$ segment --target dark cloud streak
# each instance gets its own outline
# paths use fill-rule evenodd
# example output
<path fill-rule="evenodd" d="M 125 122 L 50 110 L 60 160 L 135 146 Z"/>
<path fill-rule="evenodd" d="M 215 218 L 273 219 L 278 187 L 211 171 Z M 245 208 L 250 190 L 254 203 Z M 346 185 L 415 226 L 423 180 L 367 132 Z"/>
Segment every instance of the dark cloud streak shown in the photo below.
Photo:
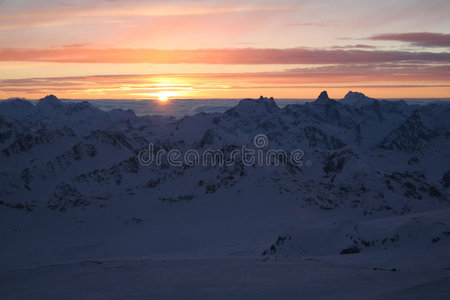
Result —
<path fill-rule="evenodd" d="M 450 47 L 450 34 L 437 33 L 423 32 L 412 32 L 410 33 L 389 33 L 376 35 L 369 38 L 371 40 L 395 41 L 406 42 L 416 46 L 431 47 Z"/>

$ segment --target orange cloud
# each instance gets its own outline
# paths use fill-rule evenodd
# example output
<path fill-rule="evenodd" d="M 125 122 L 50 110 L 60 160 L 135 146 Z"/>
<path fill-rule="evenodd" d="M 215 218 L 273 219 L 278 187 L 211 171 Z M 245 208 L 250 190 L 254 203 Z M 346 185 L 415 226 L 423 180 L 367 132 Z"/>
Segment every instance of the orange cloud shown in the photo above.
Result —
<path fill-rule="evenodd" d="M 147 98 L 162 91 L 171 92 L 181 98 L 226 98 L 230 97 L 237 98 L 261 94 L 272 95 L 279 97 L 314 97 L 318 90 L 326 88 L 345 90 L 359 88 L 370 89 L 375 95 L 383 97 L 393 97 L 391 89 L 396 88 L 398 92 L 408 90 L 410 94 L 403 94 L 402 97 L 416 97 L 422 93 L 427 96 L 442 97 L 450 95 L 450 66 L 426 66 L 414 64 L 372 64 L 368 65 L 344 65 L 309 68 L 293 69 L 281 72 L 225 73 L 160 74 L 140 75 L 121 75 L 35 78 L 27 79 L 9 79 L 0 81 L 0 92 L 7 97 L 22 96 L 38 98 L 47 93 L 55 93 L 61 97 L 94 99 L 99 98 Z"/>

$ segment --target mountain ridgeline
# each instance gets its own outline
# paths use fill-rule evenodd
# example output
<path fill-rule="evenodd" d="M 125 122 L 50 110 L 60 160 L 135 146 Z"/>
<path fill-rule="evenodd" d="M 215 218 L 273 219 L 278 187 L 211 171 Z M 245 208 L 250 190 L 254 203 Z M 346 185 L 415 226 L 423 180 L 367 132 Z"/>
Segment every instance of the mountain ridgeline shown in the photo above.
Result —
<path fill-rule="evenodd" d="M 433 103 L 425 105 L 409 105 L 403 101 L 379 101 L 351 91 L 342 100 L 331 100 L 324 91 L 315 102 L 289 105 L 281 109 L 272 98 L 244 99 L 236 106 L 222 113 L 201 113 L 179 119 L 160 116 L 137 117 L 131 110 L 125 111 L 118 109 L 103 111 L 87 102 L 67 104 L 52 95 L 43 98 L 35 105 L 23 99 L 11 99 L 0 103 L 0 158 L 2 169 L 0 176 L 0 204 L 12 209 L 64 211 L 75 207 L 108 206 L 108 199 L 137 194 L 147 194 L 150 201 L 194 201 L 198 198 L 211 197 L 218 191 L 227 190 L 232 193 L 268 182 L 263 188 L 297 199 L 302 203 L 328 209 L 344 206 L 360 209 L 365 215 L 378 211 L 388 211 L 392 214 L 402 214 L 422 207 L 449 203 L 448 174 L 450 123 L 450 103 Z M 141 166 L 136 156 L 151 143 L 158 149 L 199 150 L 220 149 L 226 152 L 235 147 L 252 144 L 252 138 L 258 134 L 267 135 L 269 143 L 265 149 L 303 150 L 304 166 L 246 166 L 238 161 L 230 166 Z M 171 187 L 172 182 L 190 178 L 177 195 Z"/>

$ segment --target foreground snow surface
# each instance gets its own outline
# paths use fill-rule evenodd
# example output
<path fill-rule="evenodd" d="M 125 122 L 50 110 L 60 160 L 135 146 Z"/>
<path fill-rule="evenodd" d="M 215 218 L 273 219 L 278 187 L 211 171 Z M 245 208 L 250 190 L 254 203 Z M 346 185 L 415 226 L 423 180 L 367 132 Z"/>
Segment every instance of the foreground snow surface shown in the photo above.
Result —
<path fill-rule="evenodd" d="M 27 269 L 4 272 L 0 273 L 0 293 L 3 299 L 116 299 L 155 298 L 228 299 L 232 298 L 247 299 L 423 299 L 447 299 L 450 292 L 450 271 L 391 271 L 344 267 L 310 259 L 285 262 L 262 261 L 249 259 L 163 260 L 140 259 L 142 260 L 86 261 L 57 265 L 50 265 Z"/>
<path fill-rule="evenodd" d="M 122 209 L 111 207 L 102 209 L 103 215 L 98 213 L 83 217 L 84 223 L 73 223 L 70 214 L 80 214 L 73 210 L 62 216 L 55 213 L 41 216 L 34 214 L 23 216 L 21 211 L 12 213 L 8 218 L 16 220 L 16 231 L 6 224 L 2 224 L 2 269 L 0 273 L 0 293 L 2 299 L 258 299 L 431 299 L 447 299 L 450 295 L 450 247 L 444 238 L 433 244 L 428 237 L 422 242 L 421 235 L 433 232 L 437 223 L 444 226 L 449 220 L 449 210 L 444 209 L 404 216 L 385 218 L 358 222 L 358 216 L 352 216 L 346 211 L 324 211 L 313 208 L 290 210 L 281 206 L 254 205 L 252 201 L 241 200 L 240 211 L 236 210 L 236 203 L 231 205 L 202 203 L 168 208 L 173 211 L 170 219 L 161 206 L 141 211 L 142 223 L 123 222 L 116 216 Z M 338 238 L 334 240 L 327 235 L 336 225 L 342 233 L 348 228 L 351 233 L 354 226 L 347 226 L 349 217 L 360 230 L 362 238 L 385 234 L 388 238 L 394 233 L 400 236 L 398 243 L 362 248 L 360 253 L 341 255 L 336 251 L 323 252 L 325 248 L 338 250 L 345 247 L 349 241 Z M 293 236 L 290 241 L 277 246 L 277 254 L 262 256 L 260 250 L 274 242 L 274 238 L 287 223 L 294 224 L 293 220 L 298 220 L 289 232 Z M 303 254 L 302 249 L 295 251 L 295 246 L 303 241 L 307 233 L 312 233 L 307 241 L 313 255 Z M 410 223 L 412 219 L 420 224 L 420 235 Z M 20 220 L 30 222 L 17 227 Z M 379 230 L 387 226 L 390 230 Z M 328 247 L 321 246 L 328 241 Z M 269 218 L 269 210 L 273 219 Z M 413 242 L 408 239 L 410 234 Z"/>

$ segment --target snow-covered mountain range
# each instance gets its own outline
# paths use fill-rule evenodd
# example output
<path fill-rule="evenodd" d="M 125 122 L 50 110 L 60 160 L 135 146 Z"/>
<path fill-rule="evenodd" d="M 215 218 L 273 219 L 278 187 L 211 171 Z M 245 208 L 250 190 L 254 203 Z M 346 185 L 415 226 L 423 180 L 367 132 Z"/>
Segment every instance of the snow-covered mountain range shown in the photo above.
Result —
<path fill-rule="evenodd" d="M 410 105 L 403 101 L 381 101 L 350 91 L 343 99 L 333 100 L 324 91 L 315 102 L 289 105 L 281 109 L 273 98 L 245 99 L 223 113 L 202 113 L 178 119 L 160 116 L 136 116 L 133 111 L 117 109 L 105 112 L 87 102 L 67 104 L 52 95 L 43 98 L 35 105 L 25 100 L 16 99 L 0 102 L 0 203 L 2 244 L 0 254 L 5 260 L 4 268 L 10 268 L 77 259 L 148 255 L 215 256 L 227 255 L 252 256 L 265 260 L 317 256 L 341 260 L 355 253 L 382 256 L 386 261 L 375 260 L 353 263 L 380 268 L 406 268 L 408 263 L 390 259 L 384 254 L 411 250 L 418 255 L 426 251 L 443 259 L 435 263 L 438 268 L 450 267 L 450 117 L 450 103 Z M 244 145 L 254 149 L 253 139 L 259 133 L 268 137 L 268 145 L 262 150 L 281 149 L 290 152 L 299 149 L 304 153 L 301 165 L 246 165 L 239 159 L 230 165 L 141 165 L 138 154 L 151 143 L 158 150 L 179 149 L 182 153 L 192 149 L 201 153 L 208 149 L 220 150 L 227 156 L 235 149 Z M 431 255 L 426 264 L 434 264 Z"/>

